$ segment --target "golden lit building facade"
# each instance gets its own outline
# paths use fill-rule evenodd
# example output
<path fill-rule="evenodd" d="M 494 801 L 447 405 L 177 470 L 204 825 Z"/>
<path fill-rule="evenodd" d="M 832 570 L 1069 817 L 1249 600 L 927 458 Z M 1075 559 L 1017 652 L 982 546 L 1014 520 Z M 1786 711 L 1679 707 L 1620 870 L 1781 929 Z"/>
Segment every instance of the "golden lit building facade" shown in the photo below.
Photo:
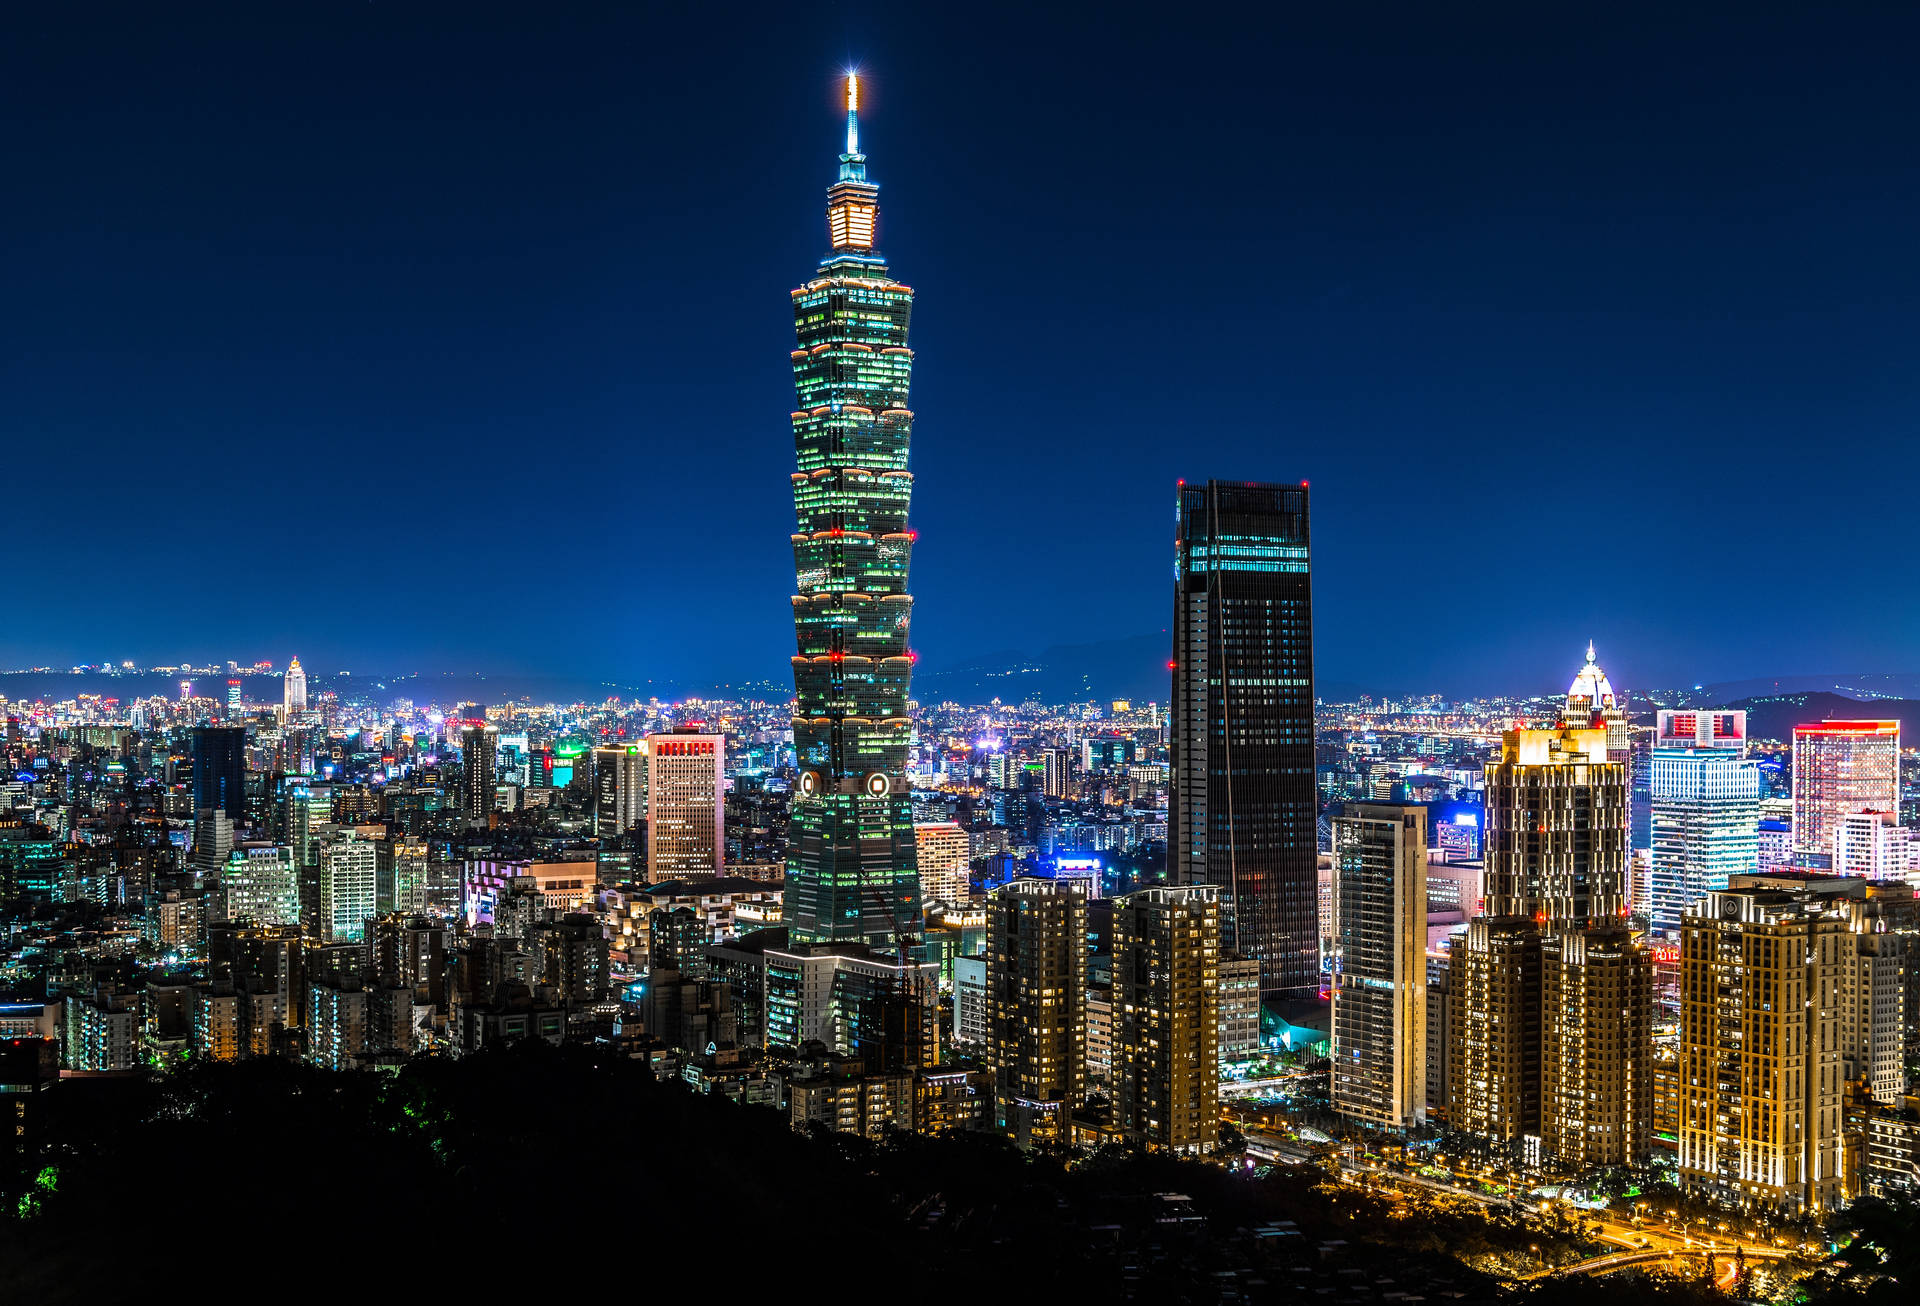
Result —
<path fill-rule="evenodd" d="M 951 905 L 966 905 L 971 899 L 970 870 L 970 843 L 967 830 L 954 822 L 928 822 L 914 824 L 916 852 L 923 901 L 938 901 Z"/>
<path fill-rule="evenodd" d="M 1499 757 L 1486 767 L 1486 912 L 1470 924 L 1463 948 L 1456 946 L 1449 982 L 1452 1044 L 1447 1077 L 1449 1116 L 1455 1128 L 1570 1167 L 1636 1163 L 1650 1146 L 1652 1106 L 1652 958 L 1627 927 L 1629 871 L 1629 765 L 1613 757 L 1604 712 L 1598 726 L 1507 731 Z"/>
<path fill-rule="evenodd" d="M 1653 974 L 1651 956 L 1624 927 L 1550 933 L 1541 942 L 1541 1133 L 1543 1145 L 1559 1166 L 1572 1170 L 1630 1164 L 1647 1155 L 1651 1145 L 1653 1108 Z"/>
<path fill-rule="evenodd" d="M 1851 959 L 1846 915 L 1808 890 L 1807 877 L 1733 877 L 1726 890 L 1709 893 L 1683 917 L 1678 1170 L 1683 1188 L 1717 1199 L 1792 1211 L 1826 1209 L 1846 1199 L 1844 1138 L 1846 994 Z"/>

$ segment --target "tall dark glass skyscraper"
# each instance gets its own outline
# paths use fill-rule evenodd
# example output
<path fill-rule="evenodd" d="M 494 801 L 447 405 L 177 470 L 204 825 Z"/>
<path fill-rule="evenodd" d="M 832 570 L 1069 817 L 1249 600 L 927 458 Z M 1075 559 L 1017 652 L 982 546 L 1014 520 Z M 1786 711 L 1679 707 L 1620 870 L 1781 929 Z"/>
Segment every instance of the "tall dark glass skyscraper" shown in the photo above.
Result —
<path fill-rule="evenodd" d="M 242 727 L 195 727 L 192 733 L 194 811 L 220 810 L 237 823 L 245 823 L 246 728 Z"/>
<path fill-rule="evenodd" d="M 1318 989 L 1317 808 L 1314 757 L 1312 618 L 1307 486 L 1212 482 L 1178 488 L 1171 722 L 1172 785 L 1169 814 L 1170 868 L 1180 883 L 1212 883 L 1222 888 L 1224 945 L 1260 962 L 1262 992 L 1284 997 L 1311 997 Z"/>
<path fill-rule="evenodd" d="M 875 247 L 878 185 L 868 180 L 858 141 L 857 80 L 848 76 L 847 148 L 827 197 L 830 250 L 811 279 L 791 293 L 798 347 L 791 353 L 798 403 L 791 416 L 796 448 L 793 612 L 796 625 L 794 733 L 799 775 L 792 803 L 786 910 L 794 943 L 889 943 L 896 933 L 919 933 L 921 910 L 909 792 L 904 773 L 911 728 L 907 705 L 912 659 L 907 646 L 912 603 L 907 587 L 913 535 L 906 523 L 913 477 L 907 467 L 913 413 L 907 407 L 913 355 L 907 345 L 913 291 L 893 279 Z"/>

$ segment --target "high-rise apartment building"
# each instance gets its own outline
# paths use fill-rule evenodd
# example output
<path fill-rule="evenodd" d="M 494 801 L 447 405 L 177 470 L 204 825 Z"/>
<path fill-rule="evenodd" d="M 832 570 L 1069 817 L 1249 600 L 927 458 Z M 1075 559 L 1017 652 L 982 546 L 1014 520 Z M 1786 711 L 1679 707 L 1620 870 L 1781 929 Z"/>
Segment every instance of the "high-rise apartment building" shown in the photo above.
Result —
<path fill-rule="evenodd" d="M 1832 874 L 1879 880 L 1909 878 L 1911 863 L 1911 831 L 1899 824 L 1894 811 L 1859 811 L 1838 816 L 1832 826 Z"/>
<path fill-rule="evenodd" d="M 192 731 L 193 797 L 195 812 L 219 811 L 235 822 L 245 823 L 246 730 L 244 726 L 201 726 Z"/>
<path fill-rule="evenodd" d="M 995 889 L 987 900 L 988 1062 L 993 1075 L 995 1125 L 1024 1147 L 1040 1141 L 1071 1142 L 1073 1113 L 1082 1105 L 1086 1083 L 1085 1012 L 1088 964 L 1086 891 L 1083 881 L 1022 878 Z"/>
<path fill-rule="evenodd" d="M 1542 937 L 1540 948 L 1540 1078 L 1541 1134 L 1545 1149 L 1561 1167 L 1577 1173 L 1598 1166 L 1635 1164 L 1646 1156 L 1652 1142 L 1653 1032 L 1653 973 L 1651 956 L 1621 922 L 1590 927 L 1551 930 Z"/>
<path fill-rule="evenodd" d="M 1220 1110 L 1218 1101 L 1219 965 L 1221 954 L 1221 893 L 1214 885 L 1203 884 L 1142 889 L 1115 899 L 1113 914 L 1113 1047 L 1114 1123 L 1125 1138 L 1149 1148 L 1184 1154 L 1207 1154 L 1218 1146 Z"/>
<path fill-rule="evenodd" d="M 1499 757 L 1486 766 L 1486 907 L 1452 951 L 1448 974 L 1451 1058 L 1447 1076 L 1450 1123 L 1464 1132 L 1582 1164 L 1624 1164 L 1636 1162 L 1649 1144 L 1651 1108 L 1651 957 L 1628 931 L 1628 769 L 1625 760 L 1611 760 L 1607 728 L 1508 731 Z"/>
<path fill-rule="evenodd" d="M 1377 1128 L 1403 1130 L 1424 1121 L 1426 1110 L 1427 1011 L 1426 988 L 1427 871 L 1425 808 L 1351 802 L 1332 822 L 1334 965 L 1332 979 L 1331 1090 L 1334 1112 Z"/>
<path fill-rule="evenodd" d="M 1261 962 L 1263 992 L 1309 998 L 1318 991 L 1320 956 L 1317 910 L 1317 806 L 1314 747 L 1312 617 L 1307 486 L 1216 482 L 1180 486 L 1177 497 L 1168 834 L 1173 879 L 1182 884 L 1212 884 L 1220 888 L 1225 947 Z"/>
<path fill-rule="evenodd" d="M 242 682 L 237 679 L 228 679 L 227 686 L 226 718 L 230 722 L 237 721 L 243 716 L 242 699 Z"/>
<path fill-rule="evenodd" d="M 699 876 L 717 876 L 725 870 L 724 791 L 725 735 L 688 730 L 647 736 L 646 772 L 647 864 L 649 881 L 656 883 Z"/>
<path fill-rule="evenodd" d="M 427 910 L 429 851 L 427 841 L 422 837 L 395 833 L 377 842 L 375 907 L 377 915 L 395 912 L 411 915 Z"/>
<path fill-rule="evenodd" d="M 1909 886 L 1798 872 L 1733 877 L 1726 888 L 1705 894 L 1683 918 L 1678 1171 L 1684 1188 L 1717 1199 L 1790 1211 L 1822 1211 L 1850 1197 L 1846 1104 L 1848 1083 L 1863 1083 L 1879 1101 L 1892 1102 L 1905 1090 L 1903 980 L 1916 903 Z"/>
<path fill-rule="evenodd" d="M 878 185 L 869 180 L 858 140 L 858 79 L 849 74 L 846 148 L 827 205 L 830 248 L 815 274 L 791 293 L 797 345 L 791 356 L 798 401 L 791 415 L 796 448 L 793 613 L 796 625 L 794 739 L 799 774 L 792 805 L 785 909 L 795 943 L 864 941 L 883 947 L 922 926 L 906 762 L 912 728 L 907 705 L 913 658 L 907 643 L 912 600 L 907 588 L 914 534 L 906 524 L 913 478 L 907 467 L 913 415 L 908 405 L 913 354 L 907 343 L 914 291 L 893 279 L 875 246 Z"/>
<path fill-rule="evenodd" d="M 1715 742 L 1681 747 L 1658 746 L 1652 753 L 1650 791 L 1652 815 L 1651 922 L 1656 929 L 1673 932 L 1693 903 L 1710 890 L 1724 887 L 1729 876 L 1757 871 L 1759 802 L 1764 786 L 1758 763 L 1745 756 L 1743 741 L 1729 745 Z M 1701 720 L 1710 715 L 1744 718 L 1744 713 L 1696 714 Z M 1675 713 L 1662 712 L 1663 725 Z"/>
<path fill-rule="evenodd" d="M 485 824 L 494 809 L 496 796 L 496 764 L 498 744 L 498 728 L 481 721 L 469 720 L 461 728 L 462 783 L 461 788 L 462 810 L 469 824 Z"/>
<path fill-rule="evenodd" d="M 225 899 L 223 920 L 268 925 L 298 924 L 300 920 L 300 878 L 293 849 L 284 845 L 251 842 L 231 851 L 220 876 Z"/>
<path fill-rule="evenodd" d="M 1064 799 L 1071 795 L 1073 753 L 1067 748 L 1049 748 L 1042 751 L 1043 779 L 1043 792 L 1047 798 Z"/>
<path fill-rule="evenodd" d="M 1841 817 L 1863 811 L 1899 813 L 1899 722 L 1895 720 L 1831 720 L 1794 727 L 1791 768 L 1793 847 L 1797 866 L 1824 871 L 1832 866 L 1834 831 Z"/>
<path fill-rule="evenodd" d="M 306 710 L 308 701 L 306 677 L 297 655 L 290 662 L 284 676 L 282 712 L 283 718 L 289 720 Z"/>
<path fill-rule="evenodd" d="M 319 853 L 317 910 L 312 928 L 313 937 L 324 943 L 358 941 L 364 938 L 366 921 L 377 914 L 377 885 L 378 857 L 376 843 L 347 832 L 323 837 Z"/>
<path fill-rule="evenodd" d="M 648 786 L 648 742 L 600 746 L 594 748 L 591 755 L 595 802 L 594 833 L 600 840 L 610 840 L 626 833 L 647 816 Z"/>
<path fill-rule="evenodd" d="M 970 839 L 967 831 L 956 823 L 948 822 L 915 823 L 916 860 L 924 899 L 954 905 L 966 904 L 971 898 L 970 869 Z"/>

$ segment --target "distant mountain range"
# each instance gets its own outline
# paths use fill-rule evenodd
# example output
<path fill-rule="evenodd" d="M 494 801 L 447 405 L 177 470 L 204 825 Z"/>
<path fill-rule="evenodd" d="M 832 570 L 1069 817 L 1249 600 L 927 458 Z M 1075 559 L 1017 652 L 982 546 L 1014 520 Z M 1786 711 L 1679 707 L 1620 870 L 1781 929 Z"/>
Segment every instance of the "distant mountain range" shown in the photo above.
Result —
<path fill-rule="evenodd" d="M 999 651 L 947 666 L 922 664 L 914 670 L 913 696 L 923 704 L 947 699 L 980 702 L 996 697 L 1009 704 L 1033 698 L 1049 703 L 1125 698 L 1140 702 L 1168 703 L 1171 695 L 1170 636 L 1164 632 L 1081 644 L 1051 646 L 1040 652 Z M 1315 694 L 1330 701 L 1352 701 L 1366 690 L 1349 682 L 1318 681 Z"/>
<path fill-rule="evenodd" d="M 1920 700 L 1920 673 L 1856 673 L 1784 676 L 1767 679 L 1749 679 L 1709 684 L 1684 692 L 1676 705 L 1698 707 L 1729 705 L 1740 699 L 1753 698 L 1758 699 L 1822 693 L 1858 700 L 1895 699 Z"/>
<path fill-rule="evenodd" d="M 1806 692 L 1750 697 L 1711 704 L 1747 710 L 1749 738 L 1790 740 L 1794 726 L 1826 720 L 1900 720 L 1902 743 L 1909 745 L 1920 740 L 1920 700 L 1903 698 L 1860 699 L 1829 692 Z"/>

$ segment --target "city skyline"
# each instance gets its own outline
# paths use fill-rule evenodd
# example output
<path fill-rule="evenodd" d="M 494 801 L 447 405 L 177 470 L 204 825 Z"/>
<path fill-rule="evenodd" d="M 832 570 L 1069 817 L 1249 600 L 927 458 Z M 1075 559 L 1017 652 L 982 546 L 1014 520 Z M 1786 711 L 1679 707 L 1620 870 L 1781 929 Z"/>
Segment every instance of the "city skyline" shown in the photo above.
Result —
<path fill-rule="evenodd" d="M 0 634 L 0 1282 L 38 1300 L 254 1296 L 329 1254 L 376 1299 L 452 1282 L 488 1301 L 590 1274 L 623 1295 L 672 1292 L 686 1268 L 568 1233 L 465 1275 L 476 1219 L 545 1191 L 652 1226 L 690 1210 L 733 1237 L 719 1292 L 786 1301 L 901 1284 L 919 1301 L 1579 1301 L 1858 1306 L 1920 1275 L 1920 677 L 1898 670 L 1920 627 L 1906 594 L 1904 514 L 1857 489 L 1917 471 L 1900 343 L 1920 307 L 1904 226 L 1913 16 L 1591 15 L 1376 8 L 1237 14 L 832 5 L 705 12 L 394 1 L 75 26 L 39 15 L 0 48 L 0 120 L 23 125 L 0 374 L 14 620 Z M 129 1188 L 159 1175 L 274 1199 L 216 1206 L 217 1255 L 181 1261 L 179 1221 L 127 1220 Z"/>
<path fill-rule="evenodd" d="M 818 31 L 770 14 L 770 53 L 707 69 L 621 48 L 622 19 L 585 15 L 528 34 L 506 16 L 449 35 L 418 14 L 258 19 L 222 30 L 128 24 L 101 49 L 48 18 L 13 49 L 42 134 L 19 156 L 18 309 L 0 371 L 15 398 L 12 470 L 30 485 L 72 476 L 71 449 L 89 448 L 93 487 L 128 494 L 187 470 L 201 492 L 243 503 L 257 484 L 299 488 L 310 506 L 235 565 L 248 605 L 184 604 L 165 582 L 93 597 L 133 541 L 117 521 L 47 551 L 45 615 L 0 643 L 0 663 L 62 663 L 107 645 L 153 661 L 197 640 L 302 648 L 312 665 L 404 662 L 626 678 L 778 679 L 778 545 L 718 518 L 682 586 L 643 573 L 598 640 L 558 648 L 530 622 L 477 649 L 427 609 L 384 612 L 379 631 L 311 620 L 302 603 L 351 604 L 363 571 L 336 565 L 360 545 L 346 496 L 398 480 L 376 537 L 435 538 L 439 514 L 490 495 L 502 526 L 546 541 L 478 577 L 435 577 L 447 603 L 478 606 L 543 585 L 588 593 L 655 484 L 702 484 L 778 451 L 776 346 L 781 272 L 819 253 L 799 205 L 840 62 L 866 65 L 905 258 L 930 299 L 920 322 L 942 364 L 919 379 L 938 424 L 919 455 L 939 493 L 920 497 L 920 653 L 935 667 L 1006 649 L 1151 637 L 1164 629 L 1165 513 L 1176 475 L 1311 478 L 1320 510 L 1319 672 L 1328 681 L 1477 692 L 1517 683 L 1576 641 L 1598 636 L 1622 685 L 1645 686 L 1867 665 L 1899 672 L 1916 618 L 1863 624 L 1851 615 L 1897 580 L 1897 515 L 1848 514 L 1849 568 L 1767 545 L 1768 524 L 1854 494 L 1861 460 L 1895 482 L 1911 467 L 1902 373 L 1878 343 L 1905 335 L 1911 256 L 1861 209 L 1912 184 L 1882 139 L 1908 91 L 1878 59 L 1904 43 L 1891 16 L 1803 30 L 1784 17 L 1727 31 L 1705 16 L 1662 29 L 1672 51 L 1712 48 L 1717 59 L 1648 62 L 1624 120 L 1612 80 L 1636 33 L 1472 28 L 1428 64 L 1423 19 L 1383 32 L 1300 18 L 1235 47 L 1216 33 L 1096 33 L 1090 65 L 1023 76 L 1066 21 L 1043 13 L 1010 38 L 853 6 Z M 1622 528 L 1611 563 L 1637 583 L 1544 600 L 1497 629 L 1466 623 L 1419 653 L 1365 637 L 1366 579 L 1425 566 L 1435 596 L 1475 603 L 1477 563 L 1431 566 L 1476 491 L 1522 519 L 1553 510 L 1567 461 Z M 1662 593 L 1684 590 L 1708 560 L 1746 557 L 1798 600 L 1791 624 L 1752 603 L 1677 629 Z M 971 579 L 981 560 L 1027 539 L 1087 541 L 1100 565 L 1038 574 L 1027 611 L 989 609 Z M 693 600 L 724 654 L 668 649 L 643 615 L 673 594 L 738 591 L 752 601 Z M 122 73 L 157 44 L 232 74 L 191 89 Z M 1235 276 L 1139 281 L 1128 275 L 1192 241 L 1232 260 Z M 1799 134 L 1755 89 L 1791 54 L 1815 118 Z M 645 311 L 654 277 L 693 273 L 703 294 L 667 333 Z M 524 67 L 512 89 L 468 72 L 421 76 L 410 56 L 444 41 L 473 68 Z M 981 294 L 977 274 L 1038 250 L 1050 271 L 1014 297 Z M 1681 486 L 1713 490 L 1753 527 L 1730 551 L 1725 511 L 1668 511 Z M 1208 183 L 1186 190 L 1179 224 L 1147 177 L 1171 157 Z M 726 518 L 755 524 L 778 512 L 764 485 L 739 482 Z M 1009 331 L 1046 358 L 1045 379 L 994 362 Z M 179 542 L 188 567 L 234 552 L 225 530 Z M 52 495 L 21 505 L 23 538 L 53 538 Z M 288 556 L 309 564 L 302 585 L 275 590 L 266 569 Z M 727 248 L 724 260 L 678 253 L 688 228 Z M 1202 95 L 1180 91 L 1179 68 L 1213 69 Z M 1512 126 L 1500 109 L 1531 95 L 1537 121 Z M 1216 378 L 1197 415 L 1182 375 Z M 1269 57 L 1290 73 L 1272 94 L 1255 71 Z M 365 108 L 340 114 L 341 67 Z M 300 124 L 276 149 L 266 123 Z M 1665 201 L 1687 220 L 1652 229 Z"/>

